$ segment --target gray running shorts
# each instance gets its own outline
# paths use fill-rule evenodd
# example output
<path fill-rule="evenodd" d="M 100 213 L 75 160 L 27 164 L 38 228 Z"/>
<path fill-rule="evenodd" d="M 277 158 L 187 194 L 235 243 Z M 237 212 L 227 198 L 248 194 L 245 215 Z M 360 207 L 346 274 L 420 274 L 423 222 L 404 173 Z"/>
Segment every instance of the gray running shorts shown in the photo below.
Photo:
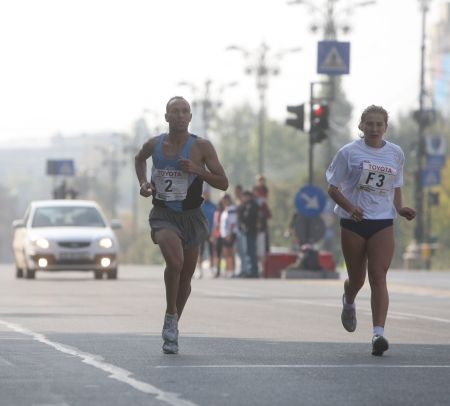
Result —
<path fill-rule="evenodd" d="M 155 233 L 160 230 L 165 229 L 169 229 L 175 231 L 182 241 L 183 248 L 186 248 L 198 246 L 209 237 L 207 220 L 200 208 L 179 212 L 166 208 L 154 206 L 149 215 L 149 222 L 151 230 L 152 241 L 156 243 L 155 238 Z"/>

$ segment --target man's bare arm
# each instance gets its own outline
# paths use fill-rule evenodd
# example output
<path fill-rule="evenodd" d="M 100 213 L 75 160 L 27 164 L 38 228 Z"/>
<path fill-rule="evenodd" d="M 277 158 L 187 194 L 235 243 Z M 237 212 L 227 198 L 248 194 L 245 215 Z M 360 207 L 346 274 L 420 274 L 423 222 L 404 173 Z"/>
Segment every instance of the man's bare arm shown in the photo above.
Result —
<path fill-rule="evenodd" d="M 147 180 L 147 159 L 153 154 L 155 142 L 155 137 L 143 144 L 143 145 L 135 157 L 135 169 L 137 177 L 140 187 L 140 194 L 145 197 L 148 197 L 152 195 L 152 191 L 150 183 Z"/>
<path fill-rule="evenodd" d="M 199 165 L 188 159 L 179 158 L 179 161 L 183 170 L 187 172 L 196 174 L 211 186 L 221 190 L 227 190 L 229 185 L 227 177 L 223 168 L 217 156 L 217 154 L 211 142 L 207 140 L 199 140 L 199 146 L 205 166 Z"/>

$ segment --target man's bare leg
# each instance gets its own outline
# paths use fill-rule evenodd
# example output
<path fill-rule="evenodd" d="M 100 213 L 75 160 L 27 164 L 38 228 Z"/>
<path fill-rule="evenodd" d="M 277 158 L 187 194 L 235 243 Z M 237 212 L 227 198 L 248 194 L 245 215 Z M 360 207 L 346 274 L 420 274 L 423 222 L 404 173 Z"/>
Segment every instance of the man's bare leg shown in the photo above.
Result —
<path fill-rule="evenodd" d="M 178 292 L 177 296 L 176 305 L 178 313 L 178 319 L 180 318 L 186 303 L 188 299 L 191 292 L 191 280 L 196 268 L 197 259 L 199 254 L 199 247 L 192 247 L 184 249 L 184 261 L 179 280 Z"/>
<path fill-rule="evenodd" d="M 164 277 L 166 289 L 166 299 L 167 305 L 166 312 L 169 314 L 177 314 L 177 304 L 176 306 L 177 299 L 180 276 L 183 267 L 184 257 L 181 241 L 177 234 L 173 231 L 169 229 L 164 229 L 155 233 L 155 237 L 166 263 L 166 269 L 165 267 Z"/>
<path fill-rule="evenodd" d="M 164 341 L 163 346 L 163 352 L 167 354 L 178 354 L 178 328 L 177 299 L 180 281 L 180 275 L 183 267 L 184 257 L 181 240 L 175 232 L 169 229 L 164 229 L 155 233 L 155 239 L 158 244 L 166 262 L 166 266 L 164 276 L 166 291 L 166 313 L 164 319 L 164 324 L 162 333 L 162 337 Z"/>

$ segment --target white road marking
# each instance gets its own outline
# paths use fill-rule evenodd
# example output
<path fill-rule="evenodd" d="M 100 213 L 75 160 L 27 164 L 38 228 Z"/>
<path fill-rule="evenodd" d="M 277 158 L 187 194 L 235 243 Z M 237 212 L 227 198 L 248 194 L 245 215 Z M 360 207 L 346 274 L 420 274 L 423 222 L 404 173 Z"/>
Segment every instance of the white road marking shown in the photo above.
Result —
<path fill-rule="evenodd" d="M 388 311 L 388 318 L 394 316 L 391 318 L 421 319 L 438 322 L 445 323 L 450 323 L 450 319 L 424 315 L 413 313 L 409 313 L 394 311 Z M 285 302 L 295 303 L 299 303 L 307 305 L 316 306 L 337 308 L 341 308 L 340 304 L 322 302 L 320 301 L 314 301 L 310 300 L 298 299 L 288 298 L 290 299 L 275 299 L 272 301 L 276 302 L 287 303 Z M 371 314 L 370 312 L 363 309 L 359 310 L 357 305 L 357 312 Z"/>
<path fill-rule="evenodd" d="M 395 315 L 391 312 L 387 314 L 389 319 L 402 320 L 411 320 L 412 318 L 413 317 L 405 316 Z"/>
<path fill-rule="evenodd" d="M 450 323 L 450 319 L 447 319 L 438 317 L 422 315 L 413 313 L 408 313 L 400 312 L 392 311 L 394 312 L 389 312 L 388 316 L 389 318 L 389 314 L 392 314 L 407 317 L 416 318 L 444 323 Z"/>
<path fill-rule="evenodd" d="M 412 368 L 425 369 L 428 368 L 450 368 L 450 365 L 405 365 L 397 364 L 399 365 L 379 364 L 350 364 L 346 365 L 324 364 L 282 364 L 278 365 L 264 364 L 257 364 L 241 365 L 237 364 L 235 365 L 183 365 L 169 366 L 161 365 L 154 367 L 159 369 L 178 368 L 224 368 L 288 368 L 298 369 L 321 368 L 327 369 L 338 368 Z"/>
<path fill-rule="evenodd" d="M 187 400 L 180 399 L 178 394 L 169 392 L 165 392 L 158 388 L 148 383 L 133 378 L 131 372 L 104 361 L 101 356 L 83 352 L 74 347 L 69 346 L 50 340 L 42 334 L 34 332 L 19 325 L 2 320 L 0 320 L 0 324 L 16 332 L 26 335 L 39 342 L 49 346 L 60 352 L 80 358 L 82 362 L 108 373 L 108 377 L 124 383 L 143 393 L 155 396 L 159 400 L 167 403 L 173 406 L 197 406 L 196 404 Z"/>
<path fill-rule="evenodd" d="M 0 356 L 0 365 L 7 366 L 12 366 L 14 365 L 3 357 Z"/>

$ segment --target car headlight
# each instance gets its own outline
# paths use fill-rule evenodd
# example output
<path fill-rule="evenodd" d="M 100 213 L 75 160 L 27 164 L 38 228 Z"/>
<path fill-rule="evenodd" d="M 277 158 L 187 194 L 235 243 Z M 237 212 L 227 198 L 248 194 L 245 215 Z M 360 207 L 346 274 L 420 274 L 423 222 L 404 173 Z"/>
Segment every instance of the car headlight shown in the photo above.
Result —
<path fill-rule="evenodd" d="M 48 240 L 44 238 L 39 238 L 33 242 L 38 247 L 44 249 L 48 249 L 50 246 L 50 244 Z"/>
<path fill-rule="evenodd" d="M 111 238 L 106 237 L 99 240 L 99 246 L 103 248 L 111 248 L 113 246 L 113 242 Z"/>

